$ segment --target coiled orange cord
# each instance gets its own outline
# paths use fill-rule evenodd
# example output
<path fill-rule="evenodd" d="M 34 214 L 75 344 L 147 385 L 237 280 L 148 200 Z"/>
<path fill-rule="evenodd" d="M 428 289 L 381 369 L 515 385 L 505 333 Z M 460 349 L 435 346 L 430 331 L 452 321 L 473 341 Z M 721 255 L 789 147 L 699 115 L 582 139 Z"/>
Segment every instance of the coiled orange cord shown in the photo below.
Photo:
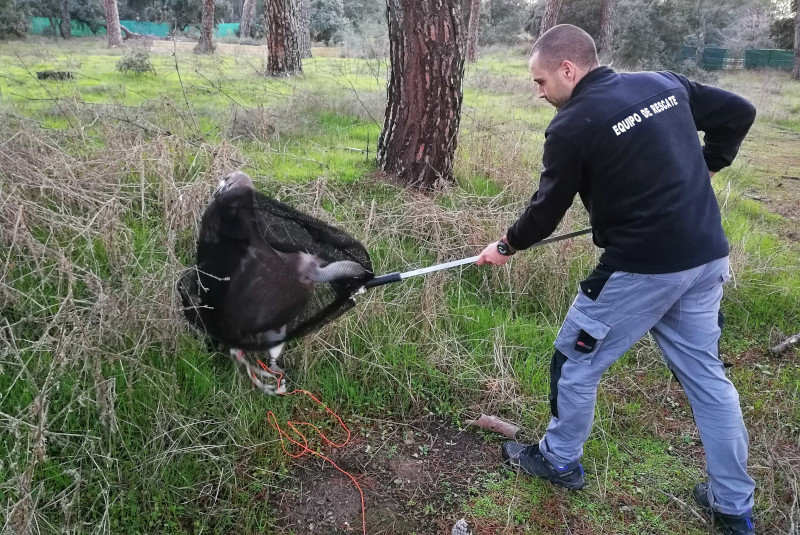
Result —
<path fill-rule="evenodd" d="M 339 424 L 346 432 L 346 437 L 340 444 L 331 440 L 316 426 L 307 422 L 295 422 L 290 420 L 285 423 L 300 440 L 293 439 L 288 432 L 281 428 L 273 411 L 269 411 L 267 417 L 269 422 L 279 434 L 283 451 L 292 458 L 299 458 L 309 453 L 318 457 L 329 463 L 337 470 L 351 479 L 360 493 L 362 516 L 362 533 L 366 535 L 366 525 L 365 504 L 363 491 L 354 476 L 341 468 L 332 460 L 324 455 L 310 448 L 307 437 L 299 430 L 297 426 L 304 426 L 311 427 L 325 443 L 335 448 L 343 448 L 350 440 L 352 434 L 340 416 L 335 413 L 310 392 L 298 389 L 282 394 L 287 396 L 300 393 L 305 394 L 337 420 Z M 281 384 L 282 374 L 274 372 L 262 361 L 258 360 L 258 364 L 266 371 L 277 376 L 279 385 Z M 297 453 L 292 453 L 287 449 L 285 441 L 289 441 L 300 449 Z"/>

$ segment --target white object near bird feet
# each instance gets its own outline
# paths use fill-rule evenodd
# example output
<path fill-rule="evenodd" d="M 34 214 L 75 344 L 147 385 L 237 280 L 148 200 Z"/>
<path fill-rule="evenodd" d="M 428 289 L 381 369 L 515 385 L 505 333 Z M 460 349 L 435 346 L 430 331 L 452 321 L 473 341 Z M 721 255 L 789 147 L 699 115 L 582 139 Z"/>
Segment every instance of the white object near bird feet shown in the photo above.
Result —
<path fill-rule="evenodd" d="M 454 526 L 452 530 L 451 535 L 472 535 L 472 533 L 469 529 L 466 521 L 463 517 L 462 519 L 458 520 Z"/>

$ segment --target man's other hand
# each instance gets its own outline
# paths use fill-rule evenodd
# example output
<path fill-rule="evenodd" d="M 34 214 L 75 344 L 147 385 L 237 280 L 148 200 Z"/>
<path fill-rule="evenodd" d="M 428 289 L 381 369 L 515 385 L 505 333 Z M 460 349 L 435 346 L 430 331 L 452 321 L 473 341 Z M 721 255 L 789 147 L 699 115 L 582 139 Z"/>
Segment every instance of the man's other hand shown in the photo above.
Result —
<path fill-rule="evenodd" d="M 476 265 L 491 265 L 500 266 L 505 264 L 512 257 L 500 254 L 497 249 L 497 241 L 486 246 L 479 256 L 476 262 Z"/>

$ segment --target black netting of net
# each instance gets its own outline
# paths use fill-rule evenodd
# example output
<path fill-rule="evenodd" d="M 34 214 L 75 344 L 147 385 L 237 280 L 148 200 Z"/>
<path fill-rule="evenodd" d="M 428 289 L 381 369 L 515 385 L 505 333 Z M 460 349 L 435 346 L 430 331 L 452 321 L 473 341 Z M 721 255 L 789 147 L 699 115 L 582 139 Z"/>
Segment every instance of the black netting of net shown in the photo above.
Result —
<path fill-rule="evenodd" d="M 263 352 L 281 343 L 307 334 L 334 320 L 354 305 L 353 295 L 373 278 L 373 267 L 367 250 L 350 235 L 326 223 L 255 191 L 249 177 L 243 173 L 235 173 L 224 180 L 204 214 L 197 246 L 196 266 L 185 271 L 178 283 L 184 315 L 190 323 L 216 343 L 244 350 Z"/>

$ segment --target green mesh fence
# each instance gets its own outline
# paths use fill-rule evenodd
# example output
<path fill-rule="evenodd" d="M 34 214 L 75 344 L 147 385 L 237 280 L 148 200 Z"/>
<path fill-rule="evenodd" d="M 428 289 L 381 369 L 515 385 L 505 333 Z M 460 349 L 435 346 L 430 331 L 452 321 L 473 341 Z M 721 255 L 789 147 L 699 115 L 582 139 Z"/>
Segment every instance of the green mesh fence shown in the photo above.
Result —
<path fill-rule="evenodd" d="M 55 28 L 52 27 L 49 19 L 45 17 L 34 17 L 30 19 L 31 34 L 42 34 L 54 32 L 59 35 L 58 28 L 60 24 L 60 19 L 54 19 Z M 72 20 L 71 23 L 71 36 L 82 37 L 96 35 L 85 23 Z M 96 34 L 105 34 L 105 28 L 100 28 Z"/>
<path fill-rule="evenodd" d="M 726 61 L 727 59 L 728 49 L 712 47 L 706 47 L 703 51 L 703 56 L 699 66 L 706 70 L 720 70 L 725 68 L 730 63 Z M 695 60 L 697 47 L 683 46 L 677 56 L 678 61 L 689 60 Z"/>
<path fill-rule="evenodd" d="M 789 50 L 766 49 L 745 50 L 744 61 L 744 66 L 748 69 L 758 69 L 769 68 L 783 70 L 792 70 L 794 59 L 793 51 Z"/>
<path fill-rule="evenodd" d="M 219 23 L 215 31 L 215 36 L 218 37 L 235 35 L 238 31 L 239 27 L 239 23 Z"/>
<path fill-rule="evenodd" d="M 121 25 L 125 26 L 130 32 L 147 35 L 151 35 L 159 37 L 167 37 L 169 34 L 170 26 L 166 23 L 158 23 L 143 21 L 135 21 L 127 20 L 125 21 L 120 21 Z"/>
<path fill-rule="evenodd" d="M 166 23 L 159 23 L 143 21 L 123 20 L 119 22 L 131 32 L 146 35 L 152 35 L 158 37 L 168 37 L 170 34 L 170 25 Z M 92 32 L 85 24 L 74 21 L 71 21 L 71 32 L 72 36 L 79 37 L 97 35 L 105 35 L 106 31 L 104 27 L 100 28 L 96 33 Z M 52 28 L 49 19 L 45 17 L 34 17 L 30 19 L 32 34 L 44 34 L 52 32 Z M 220 37 L 234 35 L 238 32 L 239 23 L 224 23 L 217 25 L 214 34 L 215 37 Z M 56 25 L 60 24 L 60 19 L 54 19 Z M 192 28 L 193 30 L 198 31 L 198 28 Z"/>

